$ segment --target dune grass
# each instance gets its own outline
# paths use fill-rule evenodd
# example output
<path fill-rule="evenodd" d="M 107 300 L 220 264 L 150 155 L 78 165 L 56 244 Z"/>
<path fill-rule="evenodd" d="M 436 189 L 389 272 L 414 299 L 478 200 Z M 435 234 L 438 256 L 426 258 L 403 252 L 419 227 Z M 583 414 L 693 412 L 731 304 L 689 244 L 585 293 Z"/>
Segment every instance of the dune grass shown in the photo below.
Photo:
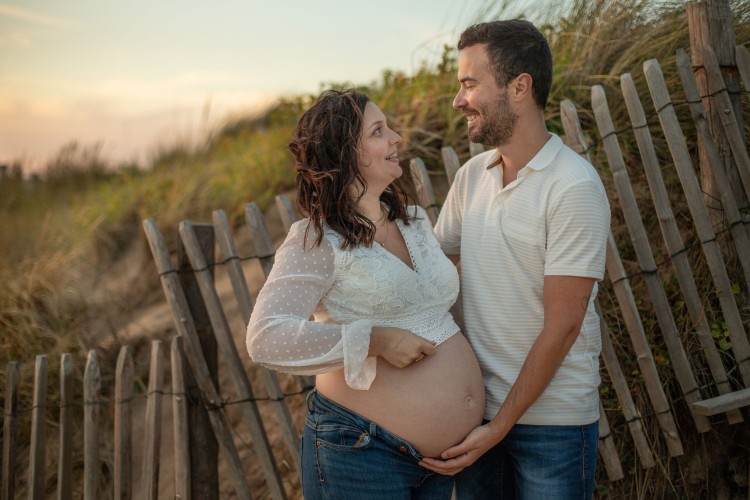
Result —
<path fill-rule="evenodd" d="M 50 398 L 55 402 L 60 353 L 73 353 L 80 379 L 87 350 L 100 347 L 101 339 L 113 333 L 98 319 L 113 307 L 140 306 L 149 300 L 161 300 L 157 278 L 144 243 L 140 222 L 150 216 L 162 227 L 174 227 L 181 219 L 208 220 L 213 209 L 224 208 L 234 224 L 241 224 L 243 205 L 251 200 L 268 208 L 274 195 L 293 186 L 293 163 L 285 147 L 294 123 L 314 96 L 302 95 L 281 100 L 263 116 L 229 121 L 197 147 L 175 146 L 162 152 L 144 169 L 131 165 L 112 166 L 100 156 L 97 147 L 70 145 L 61 150 L 41 179 L 25 179 L 13 169 L 0 180 L 0 394 L 4 394 L 6 361 L 19 360 L 22 370 L 21 407 L 30 407 L 33 360 L 37 354 L 46 353 L 50 361 Z M 595 130 L 590 103 L 590 85 L 604 85 L 617 128 L 629 123 L 619 92 L 619 75 L 630 71 L 642 96 L 648 96 L 641 67 L 645 59 L 658 58 L 674 98 L 682 99 L 674 63 L 674 50 L 689 47 L 685 3 L 630 0 L 544 1 L 541 8 L 523 13 L 541 26 L 550 41 L 555 63 L 553 85 L 546 116 L 550 129 L 560 133 L 559 101 L 569 98 L 577 105 L 585 131 Z M 464 119 L 451 107 L 456 88 L 454 49 L 446 48 L 439 64 L 422 66 L 413 76 L 385 69 L 380 80 L 359 85 L 383 108 L 404 138 L 402 158 L 421 157 L 437 178 L 441 170 L 440 147 L 452 145 L 463 160 L 469 156 Z M 666 461 L 656 471 L 641 471 L 631 448 L 620 451 L 631 481 L 611 486 L 604 481 L 601 496 L 653 498 L 671 497 L 673 493 L 692 498 L 711 489 L 708 479 L 692 489 L 682 467 Z M 113 279 L 111 268 L 132 247 L 141 247 L 141 278 L 115 297 L 96 293 L 103 280 Z M 678 394 L 667 355 L 647 304 L 640 304 L 662 377 L 671 396 Z M 750 41 L 750 3 L 737 1 L 732 3 L 738 44 Z M 617 209 L 613 211 L 613 229 L 627 264 L 634 260 L 623 220 Z M 511 2 L 494 2 L 477 14 L 480 20 L 505 17 L 513 11 Z M 636 359 L 624 360 L 640 408 L 650 407 L 643 399 Z M 610 192 L 614 194 L 602 149 L 593 147 L 591 155 Z M 632 177 L 645 186 L 635 150 L 624 150 Z M 678 109 L 688 137 L 694 137 L 686 107 Z M 614 418 L 621 444 L 630 446 L 623 423 Z M 691 328 L 686 312 L 678 312 L 679 329 L 686 332 Z M 718 338 L 723 334 L 720 314 L 710 314 Z M 666 144 L 655 135 L 658 155 L 668 159 Z M 667 277 L 664 284 L 670 294 L 678 295 L 674 279 Z M 716 307 L 706 278 L 707 309 Z M 606 313 L 616 322 L 614 307 L 603 298 Z M 656 235 L 658 222 L 653 217 L 645 222 Z M 677 198 L 675 211 L 685 210 L 684 201 Z M 608 398 L 605 379 L 604 400 L 614 406 L 617 400 Z M 698 358 L 698 347 L 692 344 L 687 349 Z M 649 203 L 647 189 L 641 188 L 644 203 Z M 673 173 L 667 184 L 678 188 Z M 660 433 L 656 428 L 646 428 L 653 437 Z M 590 144 L 600 139 L 588 131 Z M 687 416 L 680 416 L 685 426 L 692 425 Z M 653 425 L 653 418 L 645 418 L 646 425 Z M 634 288 L 644 287 L 635 279 Z"/>

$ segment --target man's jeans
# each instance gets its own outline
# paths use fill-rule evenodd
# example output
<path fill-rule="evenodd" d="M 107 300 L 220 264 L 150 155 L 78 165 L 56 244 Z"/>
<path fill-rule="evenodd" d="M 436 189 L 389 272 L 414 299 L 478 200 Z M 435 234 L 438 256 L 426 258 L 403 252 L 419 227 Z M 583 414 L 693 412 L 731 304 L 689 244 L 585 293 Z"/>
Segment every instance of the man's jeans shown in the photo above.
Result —
<path fill-rule="evenodd" d="M 328 499 L 387 500 L 450 500 L 454 481 L 452 477 L 439 475 L 420 467 L 418 463 L 422 457 L 410 444 L 374 423 L 326 398 L 313 390 L 307 398 L 309 413 L 306 420 L 302 438 L 302 465 L 301 469 L 303 493 L 306 500 Z"/>
<path fill-rule="evenodd" d="M 548 426 L 516 424 L 502 442 L 491 449 L 471 466 L 456 476 L 457 500 L 511 499 L 532 500 L 541 499 L 546 500 L 589 499 L 593 497 L 598 438 L 598 422 L 582 426 Z"/>

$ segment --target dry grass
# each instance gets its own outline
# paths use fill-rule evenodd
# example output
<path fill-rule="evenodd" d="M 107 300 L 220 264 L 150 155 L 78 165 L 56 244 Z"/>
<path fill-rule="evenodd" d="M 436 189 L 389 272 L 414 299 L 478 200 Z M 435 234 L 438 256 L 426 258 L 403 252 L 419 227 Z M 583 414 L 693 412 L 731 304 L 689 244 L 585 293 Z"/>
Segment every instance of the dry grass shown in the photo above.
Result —
<path fill-rule="evenodd" d="M 297 116 L 310 103 L 311 95 L 282 100 L 263 117 L 229 122 L 198 148 L 178 145 L 160 152 L 146 171 L 129 166 L 115 170 L 100 158 L 96 147 L 67 146 L 51 164 L 46 180 L 24 180 L 12 172 L 0 180 L 0 395 L 5 392 L 5 362 L 19 360 L 22 373 L 21 407 L 29 409 L 34 357 L 43 352 L 49 356 L 51 404 L 55 405 L 60 354 L 73 353 L 79 381 L 88 349 L 100 349 L 105 387 L 110 386 L 116 352 L 104 351 L 102 341 L 114 336 L 142 307 L 163 299 L 140 228 L 140 220 L 153 216 L 162 228 L 174 228 L 181 219 L 208 220 L 213 209 L 225 208 L 234 224 L 240 224 L 244 202 L 254 200 L 266 208 L 275 194 L 291 187 L 293 166 L 284 146 Z M 619 91 L 619 76 L 630 71 L 652 122 L 656 122 L 641 68 L 645 59 L 658 58 L 675 102 L 682 99 L 674 63 L 674 50 L 689 47 L 684 2 L 579 0 L 546 2 L 527 16 L 541 26 L 551 43 L 555 64 L 554 81 L 546 118 L 551 129 L 561 133 L 559 102 L 568 98 L 577 105 L 592 157 L 610 193 L 615 193 L 590 109 L 590 85 L 604 86 L 617 130 L 629 128 L 629 119 Z M 738 491 L 747 480 L 748 426 L 727 427 L 718 420 L 712 432 L 697 437 L 673 376 L 670 361 L 648 300 L 638 303 L 665 390 L 678 409 L 678 423 L 688 454 L 679 460 L 669 460 L 630 347 L 612 296 L 606 290 L 601 297 L 606 318 L 616 335 L 616 347 L 659 463 L 654 469 L 642 470 L 605 375 L 602 393 L 628 479 L 610 485 L 600 469 L 601 498 L 713 498 Z M 452 145 L 463 160 L 469 156 L 464 122 L 451 105 L 455 89 L 455 52 L 447 47 L 438 66 L 425 66 L 412 76 L 386 70 L 381 80 L 363 87 L 389 115 L 404 138 L 403 158 L 422 157 L 437 182 L 441 175 L 440 147 Z M 637 198 L 659 262 L 667 259 L 631 132 L 623 132 L 620 141 Z M 691 338 L 692 326 L 668 264 L 659 269 L 700 385 L 711 385 L 698 344 Z M 669 151 L 657 127 L 653 129 L 655 144 L 685 241 L 695 239 L 679 183 L 670 164 Z M 689 254 L 717 341 L 726 335 L 706 264 L 697 246 Z M 613 197 L 613 229 L 628 273 L 638 271 L 618 203 Z M 750 3 L 735 1 L 733 7 L 738 43 L 750 41 Z M 478 19 L 505 18 L 514 6 L 509 2 L 494 2 L 478 13 Z M 686 107 L 677 107 L 687 139 L 696 137 Z M 643 281 L 635 276 L 632 288 L 645 298 Z M 170 246 L 175 247 L 174 233 L 166 233 Z M 729 251 L 728 268 L 738 270 Z M 742 96 L 745 110 L 750 109 L 746 95 Z M 18 438 L 28 443 L 27 430 Z M 47 416 L 54 426 L 55 411 Z M 139 376 L 146 376 L 140 361 Z M 143 355 L 146 345 L 136 346 Z"/>

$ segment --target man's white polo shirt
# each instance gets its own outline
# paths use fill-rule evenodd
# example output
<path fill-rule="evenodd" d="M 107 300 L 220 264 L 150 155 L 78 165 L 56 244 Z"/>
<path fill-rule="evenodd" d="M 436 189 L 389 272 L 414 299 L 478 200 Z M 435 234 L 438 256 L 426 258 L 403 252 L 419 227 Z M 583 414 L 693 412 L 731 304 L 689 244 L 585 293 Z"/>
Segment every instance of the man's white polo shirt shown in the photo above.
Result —
<path fill-rule="evenodd" d="M 530 349 L 543 326 L 543 283 L 545 275 L 566 275 L 603 279 L 606 241 L 609 233 L 610 213 L 606 192 L 595 169 L 553 134 L 536 156 L 519 172 L 516 180 L 503 188 L 497 149 L 493 149 L 470 159 L 458 172 L 435 227 L 436 236 L 447 254 L 460 254 L 466 334 L 478 358 L 487 391 L 486 419 L 494 417 L 516 379 Z M 547 388 L 518 422 L 524 424 L 547 425 L 585 425 L 598 420 L 599 355 L 601 347 L 599 319 L 592 305 L 598 288 L 595 284 L 579 336 Z"/>

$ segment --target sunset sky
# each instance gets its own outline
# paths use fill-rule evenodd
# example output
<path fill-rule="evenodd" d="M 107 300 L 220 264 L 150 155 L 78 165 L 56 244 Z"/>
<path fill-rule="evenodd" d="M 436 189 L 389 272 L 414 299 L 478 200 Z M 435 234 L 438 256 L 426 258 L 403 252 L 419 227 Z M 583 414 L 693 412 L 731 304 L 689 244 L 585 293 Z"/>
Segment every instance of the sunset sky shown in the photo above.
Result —
<path fill-rule="evenodd" d="M 377 2 L 335 0 L 237 1 L 196 2 L 175 0 L 115 2 L 88 0 L 28 0 L 0 3 L 0 164 L 19 159 L 32 168 L 38 168 L 65 144 L 74 140 L 86 145 L 102 142 L 104 156 L 115 161 L 133 159 L 143 162 L 161 145 L 194 139 L 222 123 L 228 115 L 248 113 L 272 102 L 280 95 L 318 92 L 323 82 L 367 83 L 379 77 L 383 69 L 397 69 L 412 74 L 423 61 L 437 62 L 444 42 L 454 45 L 458 32 L 475 20 L 480 10 L 497 3 L 478 0 L 381 0 Z"/>

